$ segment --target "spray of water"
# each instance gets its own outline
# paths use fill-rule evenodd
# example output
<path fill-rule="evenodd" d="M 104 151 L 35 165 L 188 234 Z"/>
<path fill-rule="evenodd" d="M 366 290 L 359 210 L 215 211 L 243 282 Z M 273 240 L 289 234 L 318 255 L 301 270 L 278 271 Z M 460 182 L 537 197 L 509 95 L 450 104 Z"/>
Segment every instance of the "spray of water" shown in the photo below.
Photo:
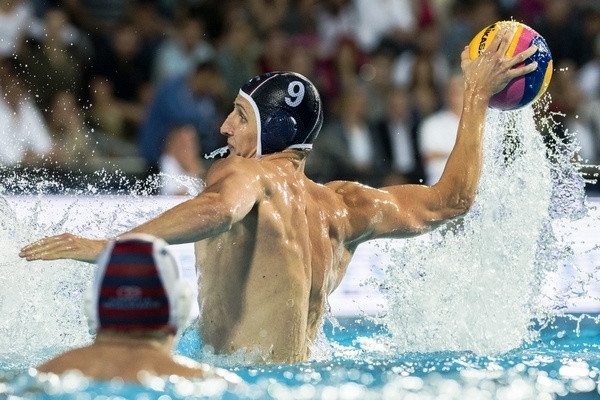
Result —
<path fill-rule="evenodd" d="M 538 116 L 532 107 L 512 112 L 490 111 L 487 118 L 484 145 L 484 164 L 475 206 L 462 220 L 448 225 L 426 237 L 408 240 L 404 243 L 387 242 L 391 260 L 385 280 L 372 280 L 384 291 L 388 311 L 377 319 L 389 329 L 389 346 L 400 352 L 471 351 L 483 355 L 503 353 L 535 338 L 536 332 L 532 327 L 532 319 L 547 320 L 560 305 L 541 301 L 543 285 L 549 273 L 556 270 L 559 263 L 570 255 L 569 247 L 557 240 L 552 225 L 556 220 L 581 218 L 586 212 L 583 180 L 572 161 L 575 145 L 572 138 L 559 138 L 554 132 L 552 118 L 544 109 Z"/>
<path fill-rule="evenodd" d="M 471 350 L 479 354 L 494 354 L 512 349 L 537 336 L 531 325 L 532 318 L 544 320 L 562 305 L 556 300 L 541 302 L 542 287 L 559 263 L 566 263 L 572 252 L 555 234 L 553 226 L 557 221 L 578 219 L 585 215 L 583 181 L 572 159 L 577 146 L 573 141 L 555 136 L 552 121 L 546 109 L 536 115 L 532 107 L 513 112 L 489 112 L 486 128 L 484 169 L 475 206 L 464 218 L 427 236 L 404 241 L 385 242 L 391 260 L 385 279 L 374 279 L 370 282 L 383 291 L 387 302 L 386 313 L 377 318 L 390 332 L 385 348 L 401 351 Z M 0 310 L 4 320 L 0 330 L 0 363 L 5 370 L 26 368 L 65 349 L 84 344 L 91 340 L 81 309 L 83 293 L 90 281 L 94 269 L 88 265 L 72 261 L 28 263 L 17 257 L 19 247 L 42 236 L 68 231 L 82 235 L 104 237 L 120 233 L 156 215 L 167 207 L 148 201 L 147 194 L 155 191 L 161 181 L 138 183 L 127 182 L 125 177 L 99 172 L 96 181 L 112 187 L 130 188 L 117 193 L 128 195 L 121 200 L 106 206 L 100 196 L 86 218 L 80 218 L 77 197 L 82 194 L 88 197 L 104 192 L 101 185 L 84 185 L 74 192 L 46 175 L 41 179 L 31 179 L 22 174 L 3 179 L 3 191 L 16 189 L 33 199 L 29 212 L 17 217 L 6 201 L 0 201 L 0 244 L 4 254 L 0 259 Z M 51 220 L 43 206 L 47 193 L 67 194 L 63 211 L 54 211 Z"/>
<path fill-rule="evenodd" d="M 121 179 L 114 175 L 99 176 L 95 186 L 69 191 L 47 174 L 42 174 L 36 173 L 15 175 L 13 179 L 6 177 L 3 181 L 3 189 L 18 187 L 19 193 L 29 195 L 18 197 L 20 214 L 15 212 L 5 197 L 0 197 L 0 283 L 0 313 L 3 319 L 0 329 L 0 368 L 4 370 L 20 370 L 33 366 L 65 350 L 86 344 L 92 340 L 83 311 L 83 294 L 92 280 L 94 270 L 92 265 L 70 260 L 28 262 L 18 257 L 20 247 L 44 236 L 67 232 L 89 237 L 109 237 L 130 229 L 141 221 L 149 219 L 168 208 L 169 204 L 149 201 L 145 191 L 155 191 L 150 186 L 159 182 L 139 182 L 130 186 L 129 193 L 122 192 L 113 196 L 94 196 L 104 192 L 102 185 L 113 185 Z M 79 200 L 81 194 L 87 195 L 85 203 Z M 56 196 L 52 193 L 63 191 L 61 196 Z M 51 208 L 47 201 L 52 196 Z"/>

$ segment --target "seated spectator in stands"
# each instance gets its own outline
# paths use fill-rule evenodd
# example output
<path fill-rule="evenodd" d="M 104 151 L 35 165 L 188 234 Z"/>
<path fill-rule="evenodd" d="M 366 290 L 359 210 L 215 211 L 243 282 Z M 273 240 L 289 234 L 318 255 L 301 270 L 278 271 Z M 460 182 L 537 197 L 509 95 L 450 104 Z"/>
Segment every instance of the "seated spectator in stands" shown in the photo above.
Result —
<path fill-rule="evenodd" d="M 418 68 L 424 68 L 425 64 L 430 67 L 431 83 L 435 88 L 443 88 L 448 80 L 452 69 L 442 46 L 442 32 L 440 27 L 434 23 L 432 23 L 426 26 L 420 27 L 417 33 L 419 39 L 415 47 L 405 51 L 394 60 L 393 71 L 393 79 L 394 83 L 409 87 L 412 83 L 412 78 L 420 78 Z"/>
<path fill-rule="evenodd" d="M 283 71 L 291 69 L 297 72 L 289 60 L 292 45 L 291 38 L 283 29 L 275 28 L 265 33 L 262 43 L 260 55 L 258 59 L 258 70 L 260 74 L 273 71 Z"/>
<path fill-rule="evenodd" d="M 384 151 L 372 124 L 367 118 L 368 108 L 366 88 L 356 83 L 344 91 L 340 99 L 338 115 L 330 117 L 325 121 L 312 153 L 307 160 L 306 168 L 308 176 L 320 183 L 338 180 L 356 181 L 373 186 L 380 186 L 382 178 L 386 171 Z"/>
<path fill-rule="evenodd" d="M 95 37 L 96 51 L 92 64 L 90 83 L 91 115 L 101 130 L 120 139 L 134 142 L 148 102 L 152 94 L 151 73 L 153 54 L 151 49 L 146 46 L 140 35 L 130 22 L 125 21 L 107 36 Z"/>
<path fill-rule="evenodd" d="M 359 72 L 360 78 L 367 83 L 369 111 L 369 119 L 375 121 L 379 120 L 385 117 L 386 111 L 387 96 L 391 89 L 395 86 L 393 81 L 392 68 L 394 58 L 392 53 L 388 51 L 380 51 L 371 54 L 366 62 L 361 68 Z"/>
<path fill-rule="evenodd" d="M 556 63 L 566 60 L 573 60 L 578 67 L 588 60 L 590 55 L 590 49 L 588 46 L 590 40 L 584 36 L 584 21 L 578 13 L 578 3 L 571 0 L 553 0 L 545 2 L 543 13 L 531 26 L 534 29 L 546 40 L 548 46 L 551 51 L 554 63 Z"/>
<path fill-rule="evenodd" d="M 389 48 L 399 54 L 414 42 L 416 38 L 415 33 L 417 24 L 416 11 L 413 6 L 414 1 L 408 0 L 397 0 L 393 1 L 383 0 L 354 0 L 358 18 L 355 24 L 355 31 L 362 50 L 368 53 L 375 51 L 378 47 L 384 47 Z"/>
<path fill-rule="evenodd" d="M 0 2 L 0 58 L 9 58 L 20 54 L 25 44 L 25 41 L 34 22 L 34 10 L 29 1 L 23 0 L 15 0 L 11 1 L 4 1 Z"/>
<path fill-rule="evenodd" d="M 267 36 L 267 33 L 281 26 L 284 26 L 284 21 L 290 8 L 292 1 L 290 0 L 246 0 L 246 10 L 250 18 L 251 23 L 254 27 L 258 35 L 262 37 Z"/>
<path fill-rule="evenodd" d="M 432 185 L 438 181 L 445 167 L 448 158 L 456 140 L 456 134 L 458 127 L 463 103 L 464 83 L 462 75 L 452 75 L 448 82 L 444 98 L 445 102 L 442 109 L 426 117 L 421 123 L 418 129 L 418 138 L 421 148 L 420 152 L 423 158 L 426 176 L 426 185 Z"/>
<path fill-rule="evenodd" d="M 14 66 L 14 59 L 2 59 L 0 63 L 0 166 L 32 166 L 41 164 L 52 149 L 52 142 L 45 119 L 32 98 Z"/>
<path fill-rule="evenodd" d="M 569 134 L 574 135 L 571 139 L 575 139 L 579 147 L 577 163 L 582 164 L 579 168 L 583 176 L 589 181 L 585 188 L 589 191 L 600 192 L 600 185 L 597 181 L 598 169 L 600 165 L 600 99 L 594 98 L 588 98 L 577 83 L 579 69 L 572 60 L 564 60 L 555 65 L 556 70 L 561 72 L 554 75 L 548 90 L 552 98 L 551 109 L 555 114 L 554 118 L 557 123 L 557 132 L 560 137 L 565 137 Z M 551 135 L 545 135 L 546 138 Z"/>
<path fill-rule="evenodd" d="M 443 86 L 439 87 L 435 84 L 434 69 L 430 59 L 423 58 L 418 58 L 415 62 L 408 88 L 413 104 L 416 118 L 420 121 L 424 119 L 433 113 L 440 110 L 443 104 L 443 90 L 447 82 L 445 82 Z"/>
<path fill-rule="evenodd" d="M 172 126 L 188 124 L 194 127 L 198 136 L 198 140 L 203 152 L 208 153 L 224 145 L 224 139 L 219 133 L 220 125 L 223 121 L 222 105 L 223 99 L 223 86 L 221 76 L 217 67 L 213 60 L 206 60 L 197 64 L 191 73 L 175 77 L 165 82 L 156 89 L 155 94 L 146 112 L 146 116 L 138 136 L 138 145 L 139 153 L 146 161 L 150 173 L 158 172 L 159 159 L 164 147 L 166 138 Z"/>
<path fill-rule="evenodd" d="M 83 94 L 84 80 L 84 72 L 88 67 L 88 61 L 91 54 L 91 43 L 70 23 L 67 14 L 60 8 L 50 8 L 44 15 L 41 27 L 32 33 L 32 38 L 28 42 L 19 58 L 25 79 L 32 91 L 36 102 L 42 110 L 48 109 L 54 96 L 59 92 L 66 91 L 73 93 L 79 99 Z"/>
<path fill-rule="evenodd" d="M 85 300 L 85 311 L 91 328 L 96 330 L 96 337 L 90 345 L 68 351 L 44 363 L 36 368 L 43 373 L 62 374 L 70 370 L 77 370 L 91 379 L 107 381 L 117 377 L 125 381 L 143 383 L 146 377 L 175 375 L 187 378 L 213 379 L 225 382 L 232 387 L 242 382 L 235 374 L 198 363 L 186 357 L 172 354 L 177 333 L 184 329 L 188 323 L 192 298 L 192 289 L 181 277 L 175 259 L 168 250 L 166 241 L 144 234 L 128 234 L 109 242 L 97 260 L 96 276 Z"/>
<path fill-rule="evenodd" d="M 594 46 L 593 58 L 584 64 L 582 66 L 579 70 L 578 76 L 577 78 L 580 89 L 589 100 L 600 100 L 600 33 L 594 41 L 595 48 Z"/>
<path fill-rule="evenodd" d="M 248 76 L 255 76 L 258 70 L 258 59 L 260 55 L 260 41 L 257 39 L 256 34 L 245 13 L 243 2 L 238 5 L 232 6 L 232 8 L 225 17 L 224 24 L 224 29 L 219 40 L 219 44 L 216 55 L 216 61 L 223 78 L 226 90 L 225 95 L 228 102 L 234 100 L 238 93 L 240 87 L 244 85 L 248 79 Z"/>
<path fill-rule="evenodd" d="M 161 181 L 160 194 L 167 195 L 197 195 L 200 191 L 200 179 L 204 177 L 206 169 L 201 159 L 201 149 L 198 140 L 198 136 L 194 127 L 190 125 L 179 125 L 173 127 L 169 132 L 167 136 L 164 149 L 159 161 L 159 170 L 161 174 Z"/>
<path fill-rule="evenodd" d="M 388 169 L 383 186 L 403 184 L 422 184 L 425 180 L 416 127 L 417 123 L 409 94 L 405 88 L 400 86 L 394 86 L 386 95 L 386 112 L 383 118 L 376 122 L 375 127 L 386 154 L 385 158 L 388 163 Z"/>
<path fill-rule="evenodd" d="M 343 92 L 355 85 L 359 76 L 359 72 L 364 65 L 368 63 L 368 57 L 365 53 L 361 51 L 356 42 L 352 37 L 344 37 L 339 40 L 335 49 L 331 57 L 320 61 L 320 67 L 324 72 L 323 87 L 324 91 L 323 96 L 326 102 L 330 105 L 338 99 L 344 96 Z"/>
<path fill-rule="evenodd" d="M 133 0 L 113 0 L 109 1 L 103 0 L 70 0 L 66 1 L 60 1 L 60 6 L 66 10 L 79 28 L 86 32 L 95 33 L 106 34 L 117 28 L 119 23 L 127 16 L 128 8 Z"/>
<path fill-rule="evenodd" d="M 94 134 L 86 125 L 83 113 L 74 94 L 68 91 L 62 91 L 55 94 L 51 101 L 49 111 L 47 115 L 48 126 L 52 136 L 53 148 L 49 158 L 52 162 L 52 166 L 58 168 L 88 170 L 94 170 L 101 155 L 97 146 L 97 141 Z"/>
<path fill-rule="evenodd" d="M 178 75 L 190 73 L 193 69 L 198 60 L 205 60 L 214 57 L 215 50 L 210 42 L 205 39 L 206 35 L 203 21 L 199 18 L 186 13 L 174 22 L 174 32 L 162 41 L 158 48 L 153 61 L 153 81 L 156 85 L 165 80 Z"/>
<path fill-rule="evenodd" d="M 333 58 L 341 42 L 345 40 L 357 40 L 355 33 L 356 22 L 358 18 L 355 7 L 352 0 L 323 0 L 325 1 L 315 2 L 313 9 L 316 33 L 319 38 L 318 49 L 318 54 L 319 58 L 328 59 Z"/>

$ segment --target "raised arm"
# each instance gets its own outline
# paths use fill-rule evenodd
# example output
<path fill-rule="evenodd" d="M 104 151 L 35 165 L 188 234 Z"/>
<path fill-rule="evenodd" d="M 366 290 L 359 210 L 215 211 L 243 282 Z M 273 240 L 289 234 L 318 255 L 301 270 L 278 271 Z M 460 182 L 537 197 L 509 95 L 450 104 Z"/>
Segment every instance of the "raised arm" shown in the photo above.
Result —
<path fill-rule="evenodd" d="M 147 233 L 162 238 L 170 244 L 191 243 L 227 231 L 232 225 L 248 214 L 264 191 L 258 178 L 252 172 L 253 168 L 260 168 L 256 162 L 238 157 L 230 157 L 220 162 L 217 168 L 212 168 L 207 177 L 207 189 L 194 198 L 179 204 L 156 217 L 130 230 L 129 232 Z M 98 240 L 88 239 L 66 233 L 45 238 L 25 246 L 18 255 L 28 260 L 73 259 L 93 263 L 109 239 Z"/>
<path fill-rule="evenodd" d="M 431 187 L 416 185 L 404 185 L 387 187 L 377 190 L 364 187 L 359 187 L 348 191 L 342 186 L 339 190 L 352 210 L 353 219 L 350 230 L 353 238 L 359 241 L 379 237 L 406 237 L 430 231 L 445 222 L 468 211 L 474 201 L 481 171 L 483 152 L 483 134 L 489 100 L 493 94 L 503 89 L 511 79 L 533 71 L 537 66 L 535 62 L 521 68 L 513 68 L 537 51 L 534 45 L 516 57 L 506 57 L 505 55 L 514 31 L 514 27 L 504 27 L 491 44 L 476 60 L 470 60 L 467 47 L 461 54 L 461 65 L 465 80 L 463 107 L 455 144 L 440 180 Z"/>

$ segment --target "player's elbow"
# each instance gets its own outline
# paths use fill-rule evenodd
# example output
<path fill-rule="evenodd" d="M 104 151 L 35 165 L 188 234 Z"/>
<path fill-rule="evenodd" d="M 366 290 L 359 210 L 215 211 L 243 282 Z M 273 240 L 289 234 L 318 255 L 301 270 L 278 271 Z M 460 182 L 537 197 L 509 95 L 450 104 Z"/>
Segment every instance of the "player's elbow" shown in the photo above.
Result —
<path fill-rule="evenodd" d="M 448 187 L 437 185 L 433 187 L 437 190 L 440 202 L 441 209 L 446 210 L 449 218 L 466 214 L 473 206 L 475 202 L 476 194 L 475 190 L 444 190 Z"/>
<path fill-rule="evenodd" d="M 473 206 L 475 201 L 475 194 L 472 195 L 465 195 L 457 196 L 452 202 L 449 208 L 453 211 L 451 211 L 454 217 L 464 216 Z"/>
<path fill-rule="evenodd" d="M 457 203 L 457 210 L 458 208 L 460 214 L 466 214 L 473 206 L 475 202 L 475 195 L 473 192 L 472 194 L 464 195 L 460 197 Z"/>
<path fill-rule="evenodd" d="M 475 197 L 473 196 L 453 196 L 446 199 L 446 201 L 443 205 L 439 211 L 439 222 L 443 223 L 445 221 L 451 220 L 455 218 L 460 217 L 466 214 L 472 207 L 474 203 Z"/>

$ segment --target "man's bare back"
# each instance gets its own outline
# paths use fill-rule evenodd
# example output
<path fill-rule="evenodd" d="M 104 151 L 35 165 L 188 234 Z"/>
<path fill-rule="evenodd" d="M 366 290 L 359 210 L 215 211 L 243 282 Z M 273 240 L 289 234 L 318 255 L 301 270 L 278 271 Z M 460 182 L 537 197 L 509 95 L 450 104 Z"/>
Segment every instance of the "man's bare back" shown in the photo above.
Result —
<path fill-rule="evenodd" d="M 234 109 L 222 125 L 221 132 L 226 137 L 231 155 L 213 165 L 207 173 L 207 186 L 205 192 L 130 230 L 163 238 L 170 244 L 195 243 L 199 277 L 200 331 L 203 342 L 218 353 L 231 353 L 241 350 L 260 355 L 254 362 L 294 362 L 308 359 L 310 346 L 322 322 L 326 298 L 339 284 L 357 246 L 367 240 L 386 237 L 403 238 L 428 232 L 449 220 L 465 213 L 473 203 L 481 171 L 483 131 L 489 99 L 492 94 L 502 89 L 510 79 L 527 73 L 536 68 L 535 62 L 520 68 L 513 68 L 537 51 L 534 46 L 517 56 L 509 58 L 505 56 L 514 29 L 504 28 L 477 60 L 470 60 L 467 49 L 461 54 L 465 83 L 464 105 L 455 146 L 440 181 L 433 186 L 401 185 L 378 189 L 351 182 L 332 182 L 322 186 L 313 182 L 304 176 L 304 162 L 322 122 L 321 102 L 314 86 L 303 77 L 292 73 L 276 73 L 261 75 L 245 84 L 234 103 Z M 106 242 L 63 234 L 42 239 L 23 248 L 19 255 L 29 260 L 67 258 L 91 262 Z"/>

